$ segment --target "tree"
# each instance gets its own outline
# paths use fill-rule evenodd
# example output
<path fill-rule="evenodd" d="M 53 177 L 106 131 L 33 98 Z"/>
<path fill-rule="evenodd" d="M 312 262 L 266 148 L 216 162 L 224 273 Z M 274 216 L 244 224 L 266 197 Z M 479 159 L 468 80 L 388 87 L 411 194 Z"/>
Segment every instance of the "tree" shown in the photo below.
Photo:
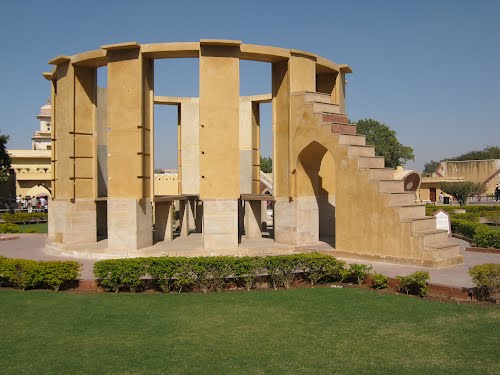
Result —
<path fill-rule="evenodd" d="M 11 167 L 11 159 L 6 149 L 6 145 L 8 141 L 9 137 L 8 135 L 0 135 L 0 183 L 6 183 L 9 177 L 9 170 Z"/>
<path fill-rule="evenodd" d="M 476 183 L 469 181 L 462 181 L 460 182 L 450 182 L 446 183 L 446 182 L 441 183 L 441 190 L 448 194 L 453 196 L 459 202 L 460 206 L 466 205 L 468 198 L 474 196 L 481 188 L 481 183 Z"/>
<path fill-rule="evenodd" d="M 436 172 L 440 163 L 441 162 L 432 160 L 424 164 L 424 168 L 423 173 L 425 176 L 429 176 Z"/>
<path fill-rule="evenodd" d="M 375 146 L 375 154 L 378 156 L 383 156 L 385 160 L 385 166 L 388 167 L 394 168 L 399 165 L 404 165 L 409 160 L 414 160 L 413 148 L 401 144 L 396 137 L 396 132 L 387 125 L 372 119 L 362 119 L 357 122 L 357 132 L 366 136 L 366 143 Z"/>
<path fill-rule="evenodd" d="M 260 170 L 265 173 L 271 173 L 272 171 L 272 161 L 271 157 L 262 157 L 261 155 L 260 160 Z"/>
<path fill-rule="evenodd" d="M 444 160 L 450 161 L 454 161 L 477 160 L 500 159 L 500 147 L 493 146 L 489 146 L 484 149 L 477 151 L 472 151 L 461 155 L 456 157 L 450 158 Z"/>

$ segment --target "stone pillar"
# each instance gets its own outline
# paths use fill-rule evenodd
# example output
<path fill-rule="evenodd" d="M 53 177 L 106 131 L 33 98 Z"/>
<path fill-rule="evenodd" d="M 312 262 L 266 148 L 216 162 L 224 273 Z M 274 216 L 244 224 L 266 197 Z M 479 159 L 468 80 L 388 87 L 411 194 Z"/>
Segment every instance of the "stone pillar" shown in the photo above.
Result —
<path fill-rule="evenodd" d="M 53 199 L 49 216 L 49 241 L 63 244 L 96 242 L 97 238 L 95 192 L 95 140 L 94 136 L 96 112 L 96 68 L 75 66 L 66 58 L 59 58 L 52 62 L 57 65 L 55 73 L 55 89 L 53 93 L 52 162 L 53 178 Z"/>
<path fill-rule="evenodd" d="M 173 230 L 172 226 L 173 224 L 172 201 L 166 202 L 155 202 L 155 242 L 164 241 L 173 241 Z"/>
<path fill-rule="evenodd" d="M 341 71 L 337 76 L 336 80 L 335 91 L 335 96 L 337 103 L 335 103 L 339 105 L 339 111 L 342 115 L 346 113 L 345 97 L 345 73 Z"/>
<path fill-rule="evenodd" d="M 200 197 L 204 203 L 204 222 L 203 227 L 204 249 L 211 249 L 238 248 L 238 200 L 240 193 L 239 132 L 239 59 L 241 42 L 235 41 L 221 41 L 201 40 L 200 45 L 200 174 Z"/>
<path fill-rule="evenodd" d="M 187 237 L 189 233 L 189 201 L 185 200 L 181 200 L 183 201 L 180 201 L 179 209 L 180 213 L 179 219 L 180 223 L 180 236 L 183 237 Z"/>
<path fill-rule="evenodd" d="M 245 201 L 245 237 L 248 239 L 254 239 L 262 237 L 261 228 L 261 201 Z"/>
<path fill-rule="evenodd" d="M 183 100 L 180 105 L 180 163 L 179 171 L 181 172 L 179 177 L 181 184 L 180 192 L 183 194 L 189 194 L 198 195 L 200 192 L 200 145 L 199 136 L 200 132 L 199 117 L 199 98 L 190 98 L 187 100 Z"/>
<path fill-rule="evenodd" d="M 251 194 L 252 190 L 253 170 L 252 166 L 253 162 L 252 152 L 253 148 L 252 125 L 252 119 L 253 115 L 252 110 L 252 100 L 248 97 L 243 97 L 240 99 L 239 128 L 239 143 L 240 153 L 239 157 L 240 163 L 240 194 Z"/>
<path fill-rule="evenodd" d="M 139 249 L 152 245 L 152 215 L 150 177 L 151 169 L 150 160 L 151 144 L 150 135 L 152 115 L 152 79 L 153 72 L 151 60 L 142 57 L 139 46 L 133 43 L 101 47 L 108 51 L 108 110 L 107 123 L 109 128 L 108 139 L 108 245 L 110 249 L 126 251 Z"/>

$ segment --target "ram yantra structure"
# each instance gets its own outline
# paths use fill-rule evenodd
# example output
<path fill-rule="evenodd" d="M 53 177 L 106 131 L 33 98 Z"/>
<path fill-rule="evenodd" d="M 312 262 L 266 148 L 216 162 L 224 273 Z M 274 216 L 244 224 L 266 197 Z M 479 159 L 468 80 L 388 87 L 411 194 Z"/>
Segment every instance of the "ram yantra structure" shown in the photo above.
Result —
<path fill-rule="evenodd" d="M 148 254 L 153 242 L 172 240 L 172 200 L 180 201 L 181 235 L 188 235 L 193 220 L 194 230 L 202 233 L 204 250 L 215 255 L 219 249 L 231 249 L 237 254 L 241 235 L 251 238 L 260 237 L 262 200 L 274 200 L 274 242 L 296 246 L 315 245 L 320 239 L 333 244 L 338 253 L 388 259 L 435 267 L 451 265 L 462 262 L 458 246 L 448 242 L 447 232 L 435 230 L 435 218 L 425 216 L 425 207 L 414 202 L 414 190 L 401 179 L 395 179 L 394 170 L 384 168 L 384 159 L 374 156 L 374 147 L 365 145 L 365 136 L 356 135 L 355 127 L 349 123 L 345 108 L 345 74 L 352 72 L 347 65 L 340 65 L 311 53 L 297 50 L 246 44 L 232 40 L 201 40 L 200 42 L 147 44 L 125 43 L 103 46 L 99 49 L 71 56 L 59 56 L 50 61 L 55 70 L 43 75 L 52 82 L 53 124 L 52 130 L 53 198 L 50 208 L 48 245 L 61 250 L 83 249 L 95 256 L 133 256 Z M 179 105 L 179 162 L 180 196 L 157 196 L 153 188 L 153 106 L 155 102 Z M 166 58 L 199 58 L 199 98 L 167 98 L 154 96 L 154 60 Z M 273 197 L 259 195 L 259 103 L 272 100 L 273 152 Z M 240 60 L 252 60 L 270 63 L 272 67 L 272 94 L 240 98 Z M 97 69 L 106 66 L 108 74 L 106 108 L 98 107 Z M 103 237 L 105 245 L 92 247 Z"/>

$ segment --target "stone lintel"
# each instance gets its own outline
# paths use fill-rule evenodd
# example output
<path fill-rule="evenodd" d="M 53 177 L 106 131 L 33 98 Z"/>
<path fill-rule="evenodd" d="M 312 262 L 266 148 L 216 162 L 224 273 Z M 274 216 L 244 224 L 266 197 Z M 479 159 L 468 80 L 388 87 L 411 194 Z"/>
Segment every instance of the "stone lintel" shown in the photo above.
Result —
<path fill-rule="evenodd" d="M 237 47 L 241 45 L 242 41 L 238 40 L 234 40 L 214 39 L 201 39 L 200 41 L 200 45 L 203 46 L 228 46 Z"/>
<path fill-rule="evenodd" d="M 125 43 L 120 43 L 104 45 L 101 46 L 102 49 L 108 51 L 120 50 L 133 49 L 140 48 L 140 44 L 136 42 L 123 42 Z"/>
<path fill-rule="evenodd" d="M 291 56 L 299 57 L 303 57 L 308 58 L 314 61 L 317 61 L 317 56 L 316 54 L 300 50 L 295 49 L 291 49 L 290 52 Z"/>
<path fill-rule="evenodd" d="M 64 55 L 60 55 L 48 61 L 48 64 L 53 65 L 59 65 L 70 61 L 72 57 Z"/>
<path fill-rule="evenodd" d="M 340 66 L 339 64 L 340 71 L 344 73 L 352 73 L 352 70 L 350 66 L 346 64 L 341 64 Z"/>
<path fill-rule="evenodd" d="M 53 76 L 53 72 L 43 72 L 42 74 L 45 79 L 50 81 L 54 78 Z"/>

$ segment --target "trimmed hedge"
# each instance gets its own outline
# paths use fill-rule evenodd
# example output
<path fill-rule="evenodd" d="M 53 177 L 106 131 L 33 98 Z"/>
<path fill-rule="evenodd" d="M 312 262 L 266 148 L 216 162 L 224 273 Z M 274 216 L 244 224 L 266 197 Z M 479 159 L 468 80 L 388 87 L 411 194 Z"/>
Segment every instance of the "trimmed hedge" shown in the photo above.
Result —
<path fill-rule="evenodd" d="M 51 289 L 58 291 L 63 284 L 77 279 L 80 267 L 79 263 L 72 261 L 39 261 L 23 259 L 12 259 L 0 257 L 0 280 L 3 285 L 11 286 L 23 290 L 32 288 Z"/>
<path fill-rule="evenodd" d="M 457 206 L 459 205 L 451 206 L 447 206 L 449 205 L 444 206 L 426 205 L 426 214 L 431 217 L 434 212 L 440 209 L 449 213 L 450 214 L 454 214 L 454 211 L 458 209 L 466 210 L 467 213 L 479 213 L 479 214 L 490 211 L 495 211 L 499 210 L 498 206 L 492 205 L 491 206 L 487 205 L 475 205 Z"/>
<path fill-rule="evenodd" d="M 476 246 L 489 248 L 493 248 L 500 249 L 500 231 L 489 227 L 488 225 L 462 220 L 452 217 L 451 220 L 451 224 L 452 232 L 458 234 L 462 235 L 468 238 L 472 239 Z"/>
<path fill-rule="evenodd" d="M 476 285 L 476 294 L 479 299 L 490 299 L 497 303 L 500 303 L 500 264 L 496 263 L 497 264 L 488 263 L 490 264 L 483 264 L 474 266 L 469 269 L 469 274 Z"/>
<path fill-rule="evenodd" d="M 275 289 L 279 287 L 290 288 L 297 277 L 309 280 L 313 285 L 321 281 L 353 281 L 361 284 L 366 277 L 370 267 L 366 265 L 351 264 L 349 268 L 345 268 L 345 263 L 330 256 L 317 253 L 260 257 L 237 257 L 225 256 L 188 258 L 182 257 L 137 258 L 104 260 L 94 263 L 94 273 L 99 282 L 106 290 L 117 292 L 124 290 L 134 292 L 142 290 L 145 286 L 144 279 L 151 278 L 155 286 L 167 293 L 174 290 L 179 292 L 191 290 L 199 290 L 206 292 L 211 290 L 219 292 L 227 288 L 228 284 L 245 287 L 248 291 L 255 286 L 257 280 L 267 283 Z"/>
<path fill-rule="evenodd" d="M 21 230 L 17 224 L 9 223 L 0 223 L 0 233 L 20 233 L 21 231 Z"/>
<path fill-rule="evenodd" d="M 47 222 L 48 218 L 48 214 L 41 212 L 34 212 L 30 213 L 24 212 L 17 212 L 13 214 L 5 214 L 1 217 L 6 223 L 19 224 L 27 224 L 32 223 Z"/>

